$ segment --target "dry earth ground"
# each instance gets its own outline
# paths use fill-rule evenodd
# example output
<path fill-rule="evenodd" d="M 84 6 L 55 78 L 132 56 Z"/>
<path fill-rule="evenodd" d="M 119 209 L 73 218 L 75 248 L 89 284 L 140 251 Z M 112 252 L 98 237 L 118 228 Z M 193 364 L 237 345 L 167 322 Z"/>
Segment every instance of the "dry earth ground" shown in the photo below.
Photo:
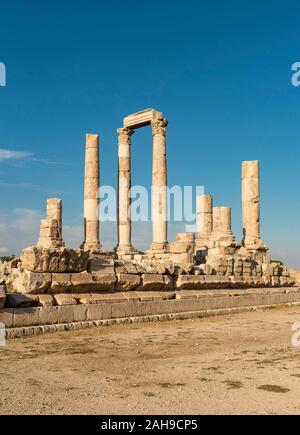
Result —
<path fill-rule="evenodd" d="M 291 324 L 300 321 L 300 307 L 293 307 L 246 313 L 223 317 L 145 324 L 137 324 L 59 333 L 8 341 L 6 347 L 0 348 L 0 414 L 7 414 L 149 414 L 215 414 L 228 413 L 233 414 L 250 413 L 275 414 L 279 413 L 300 414 L 300 350 L 291 345 Z"/>

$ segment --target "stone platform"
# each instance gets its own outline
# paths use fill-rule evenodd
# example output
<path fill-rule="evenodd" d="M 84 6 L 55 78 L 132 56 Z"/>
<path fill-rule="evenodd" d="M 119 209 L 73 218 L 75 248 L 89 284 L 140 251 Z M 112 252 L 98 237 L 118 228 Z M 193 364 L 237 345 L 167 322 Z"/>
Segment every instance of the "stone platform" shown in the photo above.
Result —
<path fill-rule="evenodd" d="M 14 338 L 51 332 L 128 323 L 183 319 L 216 315 L 221 315 L 257 309 L 266 309 L 283 305 L 300 304 L 300 290 L 298 286 L 288 288 L 268 288 L 221 290 L 216 289 L 206 290 L 200 290 L 141 292 L 137 291 L 74 295 L 69 294 L 59 295 L 12 295 L 8 297 L 7 304 L 11 305 L 15 297 L 15 303 L 20 308 L 0 308 L 0 321 L 5 325 L 7 338 Z M 35 304 L 36 306 L 26 307 L 26 303 Z"/>

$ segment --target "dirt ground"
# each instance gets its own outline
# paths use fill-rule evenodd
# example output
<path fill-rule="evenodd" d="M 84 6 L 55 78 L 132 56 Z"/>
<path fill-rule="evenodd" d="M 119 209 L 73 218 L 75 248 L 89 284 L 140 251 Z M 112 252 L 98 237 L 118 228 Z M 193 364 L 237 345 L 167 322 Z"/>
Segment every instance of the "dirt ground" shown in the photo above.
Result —
<path fill-rule="evenodd" d="M 59 333 L 8 341 L 6 347 L 0 347 L 0 414 L 7 414 L 228 414 L 279 414 L 300 414 L 300 349 L 293 347 L 291 343 L 292 334 L 291 325 L 295 322 L 300 322 L 300 307 L 294 308 L 284 308 L 213 318 L 145 324 L 137 324 Z"/>

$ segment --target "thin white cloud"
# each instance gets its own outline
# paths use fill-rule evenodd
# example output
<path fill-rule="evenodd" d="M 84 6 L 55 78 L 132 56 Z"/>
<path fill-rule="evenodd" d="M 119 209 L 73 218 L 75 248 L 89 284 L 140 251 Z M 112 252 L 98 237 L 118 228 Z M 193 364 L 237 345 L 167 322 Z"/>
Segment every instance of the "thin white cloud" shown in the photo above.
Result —
<path fill-rule="evenodd" d="M 4 247 L 0 247 L 0 254 L 8 253 L 9 252 L 8 248 Z"/>
<path fill-rule="evenodd" d="M 66 165 L 70 164 L 68 162 L 64 162 L 53 160 L 48 158 L 36 157 L 34 153 L 26 151 L 18 151 L 6 149 L 1 149 L 0 147 L 0 161 L 14 161 L 19 162 L 25 160 L 33 162 L 41 163 L 47 165 Z"/>
<path fill-rule="evenodd" d="M 5 149 L 0 149 L 0 161 L 11 160 L 17 160 L 27 158 L 33 156 L 33 153 L 29 152 L 18 151 Z"/>

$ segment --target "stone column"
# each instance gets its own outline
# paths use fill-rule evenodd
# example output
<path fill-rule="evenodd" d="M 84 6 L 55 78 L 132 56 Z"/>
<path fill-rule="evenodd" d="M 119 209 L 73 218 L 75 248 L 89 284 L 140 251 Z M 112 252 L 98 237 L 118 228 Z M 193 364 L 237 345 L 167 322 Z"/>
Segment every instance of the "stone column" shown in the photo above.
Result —
<path fill-rule="evenodd" d="M 198 242 L 203 242 L 208 241 L 211 235 L 213 228 L 213 197 L 210 195 L 198 195 L 196 199 L 197 202 L 196 207 L 196 220 L 197 230 L 198 236 L 197 244 L 200 244 Z"/>
<path fill-rule="evenodd" d="M 164 252 L 168 249 L 167 234 L 167 172 L 166 149 L 166 128 L 169 122 L 165 119 L 156 119 L 151 122 L 153 138 L 153 155 L 152 178 L 152 217 L 153 239 L 151 247 L 151 251 L 160 251 Z"/>
<path fill-rule="evenodd" d="M 246 248 L 253 249 L 261 248 L 264 246 L 260 237 L 260 186 L 259 161 L 242 161 L 242 209 L 243 231 L 243 244 Z"/>
<path fill-rule="evenodd" d="M 213 230 L 211 238 L 217 242 L 234 242 L 234 237 L 231 228 L 231 208 L 227 207 L 213 207 Z"/>
<path fill-rule="evenodd" d="M 117 251 L 119 255 L 132 253 L 133 249 L 131 242 L 131 217 L 130 212 L 131 200 L 130 196 L 131 182 L 131 137 L 134 132 L 132 129 L 126 128 L 120 128 L 118 131 L 118 244 Z"/>
<path fill-rule="evenodd" d="M 59 248 L 65 246 L 62 237 L 62 200 L 57 198 L 51 198 L 47 200 L 47 204 L 46 219 L 41 220 L 40 231 L 38 246 Z"/>
<path fill-rule="evenodd" d="M 84 186 L 84 241 L 82 247 L 86 251 L 90 250 L 95 253 L 100 253 L 102 250 L 99 238 L 99 219 L 98 215 L 99 201 L 99 189 L 100 185 L 99 178 L 99 136 L 96 134 L 87 134 L 86 137 L 85 171 Z"/>

